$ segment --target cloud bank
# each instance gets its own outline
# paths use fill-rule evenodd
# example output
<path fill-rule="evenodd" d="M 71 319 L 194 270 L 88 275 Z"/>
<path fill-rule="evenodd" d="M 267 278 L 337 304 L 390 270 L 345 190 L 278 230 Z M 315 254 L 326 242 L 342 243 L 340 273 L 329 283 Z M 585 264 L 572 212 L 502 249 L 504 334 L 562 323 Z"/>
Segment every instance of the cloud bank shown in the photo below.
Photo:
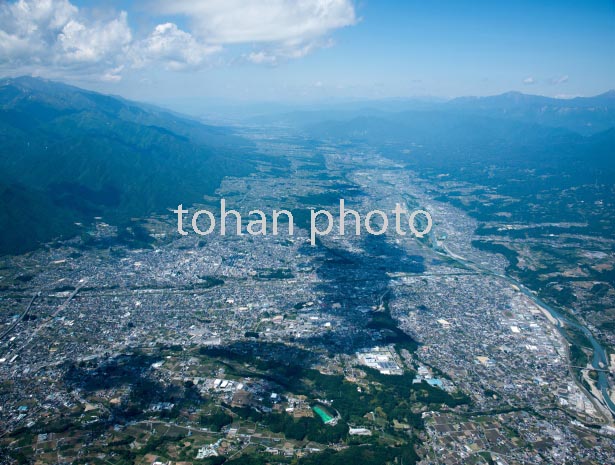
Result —
<path fill-rule="evenodd" d="M 123 55 L 132 42 L 132 35 L 127 23 L 127 14 L 123 11 L 116 17 L 106 21 L 91 21 L 80 14 L 79 9 L 66 0 L 21 0 L 0 5 L 0 42 L 1 66 L 5 69 L 38 69 L 73 70 L 83 73 L 93 72 L 102 68 L 111 71 L 118 68 Z"/>
<path fill-rule="evenodd" d="M 163 14 L 183 15 L 190 21 L 193 33 L 213 43 L 224 45 L 233 44 L 253 44 L 259 48 L 248 55 L 248 59 L 255 63 L 275 63 L 282 59 L 300 58 L 319 48 L 331 46 L 332 42 L 326 37 L 334 30 L 356 24 L 357 20 L 353 4 L 350 0 L 209 0 L 205 1 L 183 0 L 174 0 L 173 2 L 159 1 L 156 5 L 159 12 Z"/>
<path fill-rule="evenodd" d="M 352 0 L 225 0 L 156 2 L 150 5 L 157 20 L 169 15 L 182 16 L 192 31 L 182 30 L 175 22 L 163 21 L 144 36 L 136 38 L 128 22 L 128 13 L 124 11 L 113 13 L 103 19 L 86 9 L 80 9 L 68 0 L 16 0 L 0 4 L 0 72 L 12 74 L 32 73 L 51 76 L 92 77 L 108 81 L 118 81 L 125 70 L 152 66 L 175 70 L 193 69 L 206 66 L 210 56 L 239 44 L 250 45 L 254 51 L 240 56 L 254 64 L 276 64 L 282 60 L 300 58 L 317 49 L 333 45 L 329 35 L 332 31 L 357 23 Z"/>

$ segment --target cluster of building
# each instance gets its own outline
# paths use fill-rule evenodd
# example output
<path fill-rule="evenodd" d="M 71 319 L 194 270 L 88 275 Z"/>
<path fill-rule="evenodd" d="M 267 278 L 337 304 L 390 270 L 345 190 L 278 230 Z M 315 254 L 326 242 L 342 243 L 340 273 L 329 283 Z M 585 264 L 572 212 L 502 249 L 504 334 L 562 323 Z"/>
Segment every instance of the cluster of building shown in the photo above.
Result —
<path fill-rule="evenodd" d="M 404 373 L 396 351 L 393 345 L 390 345 L 385 347 L 375 347 L 368 349 L 363 349 L 357 353 L 357 356 L 359 363 L 379 371 L 381 374 L 390 375 L 400 375 Z"/>
<path fill-rule="evenodd" d="M 293 237 L 267 235 L 257 238 L 242 236 L 177 237 L 171 217 L 151 218 L 147 225 L 159 239 L 151 249 L 131 249 L 123 245 L 84 249 L 79 238 L 23 256 L 4 258 L 2 283 L 13 283 L 1 292 L 3 311 L 0 315 L 0 379 L 4 387 L 0 395 L 0 434 L 11 440 L 10 433 L 74 413 L 83 426 L 111 418 L 111 411 L 130 397 L 132 383 L 104 386 L 93 394 L 73 380 L 77 373 L 95 374 L 96 368 L 133 352 L 191 351 L 231 348 L 250 346 L 282 347 L 289 359 L 295 352 L 304 354 L 301 364 L 327 374 L 344 374 L 347 380 L 361 381 L 354 373 L 355 365 L 370 367 L 385 375 L 398 376 L 409 366 L 417 368 L 414 381 L 452 392 L 459 390 L 471 397 L 472 405 L 464 411 L 425 412 L 424 463 L 461 463 L 486 451 L 497 464 L 542 463 L 530 455 L 534 447 L 549 463 L 607 463 L 613 452 L 612 437 L 600 410 L 580 382 L 570 375 L 567 345 L 545 312 L 503 278 L 458 265 L 453 257 L 461 256 L 501 274 L 506 262 L 500 255 L 477 251 L 471 244 L 476 222 L 452 207 L 433 200 L 408 171 L 366 149 L 349 153 L 327 148 L 323 176 L 306 176 L 301 167 L 316 165 L 311 153 L 278 143 L 275 148 L 290 156 L 294 177 L 256 176 L 225 180 L 218 194 L 248 210 L 317 206 L 344 178 L 362 192 L 353 199 L 356 210 L 390 209 L 398 202 L 427 209 L 435 220 L 435 246 L 395 236 L 370 238 L 332 233 L 312 248 L 306 229 L 297 228 Z M 296 418 L 316 416 L 313 399 L 284 391 L 272 382 L 218 371 L 200 374 L 199 358 L 165 358 L 129 373 L 136 378 L 144 373 L 163 387 L 190 387 L 219 407 L 258 409 L 261 413 L 284 412 Z M 320 451 L 330 446 L 289 441 L 265 431 L 230 426 L 218 435 L 197 426 L 200 412 L 195 408 L 186 412 L 187 423 L 170 425 L 207 435 L 208 443 L 198 444 L 195 459 L 237 454 L 256 443 L 272 455 L 297 456 Z M 369 325 L 371 319 L 385 315 L 420 345 L 414 354 L 401 355 L 392 341 L 401 336 L 389 326 Z M 177 408 L 176 402 L 155 400 L 147 409 L 152 421 Z M 360 423 L 348 430 L 354 441 L 372 441 L 378 430 Z M 116 231 L 101 220 L 92 235 L 94 241 L 110 241 Z M 42 432 L 33 448 L 35 458 L 41 449 L 59 449 Z M 106 430 L 97 440 L 105 444 L 114 433 Z"/>

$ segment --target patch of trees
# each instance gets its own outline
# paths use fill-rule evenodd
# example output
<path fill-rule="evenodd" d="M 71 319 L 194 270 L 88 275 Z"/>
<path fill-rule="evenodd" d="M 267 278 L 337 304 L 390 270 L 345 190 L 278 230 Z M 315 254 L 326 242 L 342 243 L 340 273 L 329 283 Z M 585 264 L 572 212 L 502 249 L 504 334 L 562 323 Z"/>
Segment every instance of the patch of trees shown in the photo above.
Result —
<path fill-rule="evenodd" d="M 200 425 L 203 427 L 207 427 L 214 431 L 219 431 L 225 426 L 233 422 L 233 417 L 224 411 L 220 409 L 215 409 L 212 413 L 205 415 L 201 415 L 200 420 Z"/>
<path fill-rule="evenodd" d="M 406 465 L 410 465 L 417 462 L 417 456 L 412 445 L 401 447 L 397 447 L 371 446 L 352 446 L 346 449 L 339 451 L 327 450 L 321 453 L 310 455 L 303 458 L 299 461 L 299 465 L 345 465 L 350 464 L 373 465 L 380 465 L 388 463 L 402 463 Z"/>

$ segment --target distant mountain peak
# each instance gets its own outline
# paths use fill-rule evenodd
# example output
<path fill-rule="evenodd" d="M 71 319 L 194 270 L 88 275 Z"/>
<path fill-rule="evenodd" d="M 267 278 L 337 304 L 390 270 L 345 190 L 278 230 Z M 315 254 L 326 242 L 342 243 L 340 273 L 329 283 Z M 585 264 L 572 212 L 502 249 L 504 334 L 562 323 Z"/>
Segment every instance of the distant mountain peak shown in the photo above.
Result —
<path fill-rule="evenodd" d="M 499 95 L 502 97 L 513 97 L 526 96 L 530 96 L 532 95 L 521 93 L 523 92 L 517 91 L 509 91 Z"/>
<path fill-rule="evenodd" d="M 601 94 L 596 96 L 595 98 L 610 99 L 615 99 L 615 89 L 611 89 Z"/>
<path fill-rule="evenodd" d="M 0 79 L 0 86 L 10 86 L 10 85 L 22 88 L 33 89 L 42 89 L 47 88 L 50 86 L 66 88 L 72 88 L 75 90 L 81 90 L 67 84 L 39 77 L 24 75 L 25 76 L 12 77 Z"/>
<path fill-rule="evenodd" d="M 457 104 L 462 104 L 474 102 L 480 104 L 491 104 L 500 105 L 504 103 L 508 105 L 513 104 L 522 104 L 538 102 L 545 102 L 551 100 L 549 97 L 539 96 L 540 95 L 525 94 L 519 91 L 510 91 L 503 93 L 494 95 L 470 97 L 462 97 L 453 99 L 448 103 Z"/>

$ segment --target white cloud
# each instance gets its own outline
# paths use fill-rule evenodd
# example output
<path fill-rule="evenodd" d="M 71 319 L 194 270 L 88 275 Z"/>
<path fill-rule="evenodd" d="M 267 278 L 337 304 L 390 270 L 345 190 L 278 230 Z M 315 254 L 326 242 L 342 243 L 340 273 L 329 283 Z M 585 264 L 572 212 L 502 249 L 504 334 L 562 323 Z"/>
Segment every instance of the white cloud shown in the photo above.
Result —
<path fill-rule="evenodd" d="M 356 20 L 353 4 L 348 0 L 176 0 L 172 2 L 158 2 L 160 12 L 186 15 L 193 21 L 195 33 L 208 38 L 211 42 L 223 44 L 259 42 L 280 42 L 299 39 L 312 39 L 326 34 L 335 29 L 355 24 Z"/>
<path fill-rule="evenodd" d="M 169 69 L 181 69 L 203 65 L 206 56 L 220 50 L 220 46 L 204 44 L 172 23 L 167 23 L 156 26 L 151 34 L 142 40 L 135 40 L 127 20 L 127 13 L 122 11 L 107 21 L 93 20 L 84 12 L 66 0 L 20 0 L 0 5 L 0 70 L 12 74 L 34 73 L 38 75 L 79 77 L 88 76 L 111 82 L 119 81 L 123 71 L 131 67 L 142 67 L 148 65 L 161 65 Z"/>
<path fill-rule="evenodd" d="M 267 52 L 261 50 L 257 52 L 251 52 L 247 57 L 248 61 L 257 64 L 269 64 L 273 65 L 277 63 L 277 59 L 275 55 L 268 54 Z"/>
<path fill-rule="evenodd" d="M 250 53 L 246 56 L 247 60 L 255 64 L 260 64 L 277 65 L 281 61 L 289 59 L 298 59 L 307 55 L 316 49 L 321 48 L 327 48 L 333 46 L 333 41 L 329 39 L 326 40 L 320 39 L 306 42 L 291 41 L 287 41 L 277 44 L 270 44 L 259 50 Z"/>
<path fill-rule="evenodd" d="M 569 81 L 569 76 L 567 75 L 561 75 L 563 76 L 555 77 L 551 78 L 549 81 L 550 84 L 555 85 L 563 84 Z"/>
<path fill-rule="evenodd" d="M 252 53 L 247 57 L 251 62 L 273 64 L 281 58 L 299 58 L 306 55 L 315 49 L 330 46 L 332 42 L 326 38 L 334 30 L 355 24 L 357 20 L 352 0 L 173 0 L 175 1 L 157 1 L 157 10 L 163 14 L 185 15 L 191 24 L 193 34 L 205 39 L 210 43 L 225 45 L 230 44 L 262 44 L 261 50 Z"/>
<path fill-rule="evenodd" d="M 523 81 L 523 84 L 527 85 L 531 85 L 535 83 L 535 79 L 531 76 L 527 76 Z"/>
<path fill-rule="evenodd" d="M 163 62 L 168 69 L 178 70 L 202 65 L 208 56 L 221 50 L 220 45 L 210 45 L 199 42 L 190 34 L 181 30 L 173 22 L 157 25 L 154 30 L 147 38 L 136 44 L 132 52 L 134 60 L 136 66 L 143 66 L 153 62 Z"/>
<path fill-rule="evenodd" d="M 5 3 L 0 6 L 0 50 L 4 59 L 0 62 L 2 68 L 16 69 L 23 68 L 63 68 L 88 67 L 112 69 L 118 65 L 118 55 L 130 44 L 132 37 L 127 22 L 126 13 L 122 12 L 115 18 L 106 22 L 89 20 L 80 14 L 79 9 L 66 0 L 20 0 L 12 3 Z"/>
<path fill-rule="evenodd" d="M 135 38 L 128 22 L 128 14 L 123 11 L 110 15 L 105 20 L 94 18 L 87 8 L 79 8 L 67 0 L 0 0 L 0 73 L 13 75 L 28 73 L 51 77 L 92 78 L 113 82 L 120 80 L 123 73 L 132 68 L 161 67 L 172 70 L 192 69 L 206 65 L 210 56 L 220 51 L 228 44 L 253 44 L 254 51 L 242 57 L 252 63 L 275 65 L 282 60 L 303 57 L 316 49 L 331 46 L 332 42 L 328 36 L 333 30 L 357 23 L 352 0 L 209 0 L 198 1 L 176 0 L 172 2 L 156 0 L 157 13 L 184 15 L 192 26 L 192 33 L 182 30 L 173 22 L 158 24 L 148 36 Z"/>
<path fill-rule="evenodd" d="M 56 47 L 60 49 L 56 51 L 56 58 L 68 62 L 99 62 L 105 59 L 113 61 L 116 55 L 129 45 L 132 39 L 132 35 L 127 23 L 127 16 L 125 12 L 121 12 L 117 18 L 105 23 L 96 23 L 88 25 L 75 19 L 71 19 L 66 23 L 57 37 Z"/>
<path fill-rule="evenodd" d="M 102 82 L 103 81 L 110 82 L 118 82 L 122 79 L 121 74 L 124 68 L 124 65 L 121 65 L 117 67 L 106 71 L 101 77 Z"/>

